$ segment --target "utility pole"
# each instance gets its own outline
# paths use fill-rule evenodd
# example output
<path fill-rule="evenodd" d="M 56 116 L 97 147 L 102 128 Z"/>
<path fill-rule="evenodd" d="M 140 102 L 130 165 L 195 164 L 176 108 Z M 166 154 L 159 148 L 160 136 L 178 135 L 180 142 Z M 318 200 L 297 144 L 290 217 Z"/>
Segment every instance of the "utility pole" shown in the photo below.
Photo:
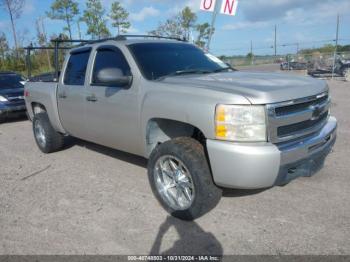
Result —
<path fill-rule="evenodd" d="M 277 25 L 275 25 L 275 30 L 274 45 L 274 54 L 276 58 L 277 55 Z"/>
<path fill-rule="evenodd" d="M 80 25 L 80 21 L 78 18 L 77 23 L 78 30 L 79 36 L 80 41 L 82 39 Z"/>
<path fill-rule="evenodd" d="M 296 43 L 297 49 L 297 54 L 299 54 L 300 46 L 299 48 L 299 43 Z"/>
<path fill-rule="evenodd" d="M 333 65 L 332 74 L 332 79 L 334 79 L 335 70 L 336 62 L 337 53 L 338 47 L 339 35 L 339 31 L 340 17 L 338 13 L 337 17 L 337 21 L 336 34 L 335 44 L 334 55 Z"/>
<path fill-rule="evenodd" d="M 219 11 L 219 5 L 220 1 L 217 0 L 215 4 L 214 11 L 212 15 L 212 19 L 209 35 L 207 46 L 208 51 L 210 50 L 210 46 L 213 34 L 214 34 L 216 18 Z"/>
<path fill-rule="evenodd" d="M 251 46 L 250 50 L 251 58 L 251 65 L 255 64 L 254 63 L 254 59 L 253 48 L 253 42 L 251 39 Z"/>

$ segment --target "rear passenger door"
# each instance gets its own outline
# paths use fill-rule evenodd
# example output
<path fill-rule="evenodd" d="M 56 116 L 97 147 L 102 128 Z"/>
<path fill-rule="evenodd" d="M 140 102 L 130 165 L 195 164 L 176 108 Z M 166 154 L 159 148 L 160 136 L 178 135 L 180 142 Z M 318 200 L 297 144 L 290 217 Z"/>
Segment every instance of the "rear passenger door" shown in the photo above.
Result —
<path fill-rule="evenodd" d="M 91 48 L 82 48 L 77 50 L 72 51 L 68 60 L 63 77 L 61 78 L 58 89 L 57 97 L 60 120 L 65 130 L 71 135 L 80 138 L 85 139 L 87 138 L 86 125 L 86 89 L 85 85 L 87 68 L 91 51 Z"/>

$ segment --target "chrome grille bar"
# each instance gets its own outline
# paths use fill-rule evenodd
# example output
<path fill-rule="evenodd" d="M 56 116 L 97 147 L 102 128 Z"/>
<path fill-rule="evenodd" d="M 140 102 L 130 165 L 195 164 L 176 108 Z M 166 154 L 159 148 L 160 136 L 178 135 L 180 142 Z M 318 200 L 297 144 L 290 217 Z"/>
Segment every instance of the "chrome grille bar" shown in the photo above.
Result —
<path fill-rule="evenodd" d="M 289 101 L 280 103 L 267 105 L 268 125 L 268 131 L 269 141 L 276 144 L 294 140 L 317 132 L 326 124 L 331 101 L 327 92 L 315 96 Z"/>

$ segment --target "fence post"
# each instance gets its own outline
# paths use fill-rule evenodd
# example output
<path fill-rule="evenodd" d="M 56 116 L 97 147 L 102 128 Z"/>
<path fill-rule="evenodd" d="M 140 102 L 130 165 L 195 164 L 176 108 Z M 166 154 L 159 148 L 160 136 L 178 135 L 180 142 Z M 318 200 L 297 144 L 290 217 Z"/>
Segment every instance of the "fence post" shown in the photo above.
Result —
<path fill-rule="evenodd" d="M 336 61 L 337 51 L 338 46 L 339 30 L 339 13 L 337 16 L 337 22 L 336 35 L 334 55 L 333 63 L 332 74 L 332 81 L 334 78 L 335 71 Z"/>
<path fill-rule="evenodd" d="M 55 48 L 54 52 L 55 64 L 55 77 L 56 81 L 58 81 L 59 75 L 59 53 L 58 55 L 59 47 L 59 41 L 56 39 L 54 43 Z"/>
<path fill-rule="evenodd" d="M 31 70 L 32 72 L 31 65 L 30 57 L 31 55 L 31 47 L 27 47 L 26 51 L 27 51 L 26 59 L 27 69 L 27 77 L 28 79 L 31 78 Z"/>

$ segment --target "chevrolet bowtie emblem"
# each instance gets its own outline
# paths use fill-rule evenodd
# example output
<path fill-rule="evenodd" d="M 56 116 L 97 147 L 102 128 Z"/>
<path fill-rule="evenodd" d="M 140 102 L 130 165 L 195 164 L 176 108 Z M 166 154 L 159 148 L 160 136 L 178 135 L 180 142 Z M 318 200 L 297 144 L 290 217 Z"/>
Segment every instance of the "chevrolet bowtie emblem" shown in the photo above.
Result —
<path fill-rule="evenodd" d="M 316 105 L 317 106 L 312 106 L 309 108 L 313 111 L 311 120 L 315 120 L 319 119 L 322 113 L 322 108 L 320 106 Z"/>

